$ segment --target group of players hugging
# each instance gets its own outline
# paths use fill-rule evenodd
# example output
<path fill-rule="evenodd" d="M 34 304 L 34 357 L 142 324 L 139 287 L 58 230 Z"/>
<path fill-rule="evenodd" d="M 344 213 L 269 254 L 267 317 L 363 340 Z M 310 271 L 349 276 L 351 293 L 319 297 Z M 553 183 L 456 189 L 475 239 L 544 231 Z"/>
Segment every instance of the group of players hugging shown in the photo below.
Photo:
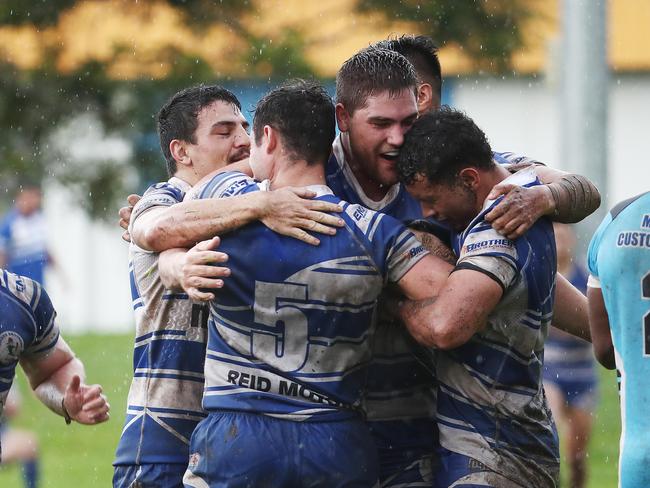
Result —
<path fill-rule="evenodd" d="M 555 170 L 522 155 L 493 152 L 484 134 L 465 113 L 440 105 L 442 74 L 434 43 L 426 36 L 404 36 L 375 43 L 351 56 L 337 73 L 335 103 L 316 81 L 293 80 L 267 93 L 257 104 L 250 132 L 237 97 L 220 86 L 199 86 L 179 91 L 164 104 L 156 120 L 170 180 L 153 185 L 119 212 L 130 248 L 129 272 L 136 323 L 134 369 L 125 422 L 114 463 L 113 487 L 549 487 L 559 486 L 558 438 L 542 385 L 544 343 L 550 324 L 579 337 L 589 338 L 586 298 L 558 273 L 552 221 L 577 222 L 593 212 L 601 201 L 597 190 L 586 178 Z"/>

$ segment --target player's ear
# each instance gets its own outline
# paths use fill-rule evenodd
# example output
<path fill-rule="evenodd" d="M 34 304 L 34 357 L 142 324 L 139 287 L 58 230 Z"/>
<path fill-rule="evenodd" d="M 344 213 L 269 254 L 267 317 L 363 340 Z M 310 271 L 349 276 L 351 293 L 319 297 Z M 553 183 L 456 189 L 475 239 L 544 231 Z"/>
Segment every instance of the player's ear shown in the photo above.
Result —
<path fill-rule="evenodd" d="M 475 168 L 471 167 L 467 167 L 459 172 L 459 178 L 462 185 L 468 189 L 476 191 L 480 183 L 480 174 Z"/>
<path fill-rule="evenodd" d="M 433 91 L 432 86 L 428 83 L 422 83 L 418 85 L 417 94 L 417 104 L 418 112 L 422 114 L 432 109 L 438 107 L 433 107 Z"/>
<path fill-rule="evenodd" d="M 278 145 L 278 135 L 277 131 L 270 126 L 266 125 L 263 130 L 262 146 L 267 154 L 273 153 Z"/>
<path fill-rule="evenodd" d="M 170 152 L 175 161 L 179 164 L 189 166 L 191 163 L 191 159 L 188 153 L 187 148 L 185 142 L 177 139 L 173 139 L 169 145 Z"/>
<path fill-rule="evenodd" d="M 335 111 L 338 127 L 341 132 L 347 132 L 349 129 L 349 125 L 350 115 L 345 107 L 342 103 L 337 103 L 335 107 Z"/>

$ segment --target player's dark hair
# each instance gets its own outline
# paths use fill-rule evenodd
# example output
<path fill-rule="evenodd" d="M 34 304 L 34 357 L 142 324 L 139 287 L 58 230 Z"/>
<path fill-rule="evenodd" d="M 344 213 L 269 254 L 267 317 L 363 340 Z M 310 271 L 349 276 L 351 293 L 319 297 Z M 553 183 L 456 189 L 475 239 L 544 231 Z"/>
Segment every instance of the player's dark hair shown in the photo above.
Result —
<path fill-rule="evenodd" d="M 290 81 L 268 93 L 257 103 L 253 123 L 253 132 L 256 144 L 260 143 L 263 132 L 265 126 L 270 126 L 280 134 L 284 147 L 289 153 L 292 158 L 305 160 L 309 164 L 324 164 L 329 157 L 335 136 L 335 113 L 333 101 L 319 82 L 298 79 Z"/>
<path fill-rule="evenodd" d="M 344 106 L 350 115 L 357 109 L 365 105 L 368 97 L 386 91 L 392 96 L 396 95 L 406 89 L 416 90 L 417 84 L 417 76 L 411 63 L 403 56 L 395 51 L 370 46 L 356 53 L 343 64 L 336 76 L 336 101 Z"/>
<path fill-rule="evenodd" d="M 232 92 L 218 85 L 200 85 L 181 90 L 172 96 L 163 106 L 157 114 L 157 126 L 161 149 L 165 157 L 169 176 L 173 176 L 177 170 L 177 165 L 170 151 L 169 147 L 172 140 L 176 139 L 196 144 L 195 133 L 198 126 L 198 114 L 202 109 L 216 101 L 222 101 L 235 106 L 241 110 L 240 102 Z"/>
<path fill-rule="evenodd" d="M 390 38 L 377 42 L 373 46 L 380 48 L 392 50 L 397 52 L 405 57 L 411 62 L 415 69 L 419 81 L 427 83 L 431 85 L 433 90 L 441 98 L 442 82 L 441 66 L 438 57 L 438 47 L 430 37 L 422 35 L 401 35 L 403 36 Z"/>
<path fill-rule="evenodd" d="M 417 175 L 424 175 L 431 183 L 452 185 L 456 182 L 459 172 L 466 167 L 473 167 L 481 169 L 490 169 L 494 167 L 491 148 L 483 131 L 467 116 L 463 112 L 444 106 L 440 110 L 428 112 L 420 117 L 406 134 L 404 143 L 400 150 L 397 162 L 397 168 L 401 181 L 407 184 L 412 183 Z"/>

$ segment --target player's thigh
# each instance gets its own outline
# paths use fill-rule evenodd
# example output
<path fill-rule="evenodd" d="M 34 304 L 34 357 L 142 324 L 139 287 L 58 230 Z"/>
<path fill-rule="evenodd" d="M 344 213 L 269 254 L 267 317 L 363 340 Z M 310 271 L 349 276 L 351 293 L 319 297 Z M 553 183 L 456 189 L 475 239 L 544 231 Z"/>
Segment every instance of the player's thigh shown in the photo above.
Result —
<path fill-rule="evenodd" d="M 0 438 L 0 443 L 2 447 L 2 464 L 8 464 L 14 462 L 31 460 L 36 458 L 38 453 L 38 442 L 36 436 L 32 432 L 9 428 L 11 429 L 4 430 Z"/>
<path fill-rule="evenodd" d="M 585 450 L 592 430 L 593 422 L 593 416 L 591 411 L 580 408 L 570 407 L 567 410 L 567 448 L 575 450 Z"/>
<path fill-rule="evenodd" d="M 114 467 L 113 488 L 182 488 L 183 484 L 182 479 L 186 469 L 186 465 L 170 463 L 170 464 L 119 465 Z"/>

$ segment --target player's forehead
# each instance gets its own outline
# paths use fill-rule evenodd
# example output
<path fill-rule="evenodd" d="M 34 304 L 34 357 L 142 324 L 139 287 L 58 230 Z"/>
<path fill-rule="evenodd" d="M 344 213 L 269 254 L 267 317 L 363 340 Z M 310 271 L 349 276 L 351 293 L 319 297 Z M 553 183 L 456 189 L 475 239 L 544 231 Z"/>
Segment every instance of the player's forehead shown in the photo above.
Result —
<path fill-rule="evenodd" d="M 407 186 L 409 192 L 419 200 L 425 200 L 431 202 L 438 201 L 439 199 L 449 195 L 452 190 L 451 186 L 441 183 L 432 183 L 424 174 L 418 174 L 412 183 Z"/>
<path fill-rule="evenodd" d="M 240 109 L 235 105 L 226 101 L 216 100 L 201 108 L 197 116 L 198 128 L 208 128 L 217 123 L 227 123 L 247 125 L 247 122 Z"/>
<path fill-rule="evenodd" d="M 367 97 L 364 106 L 357 110 L 366 118 L 385 118 L 398 121 L 417 115 L 417 106 L 415 94 L 413 90 L 408 87 L 398 92 L 392 94 L 389 90 L 385 90 L 371 94 Z"/>

